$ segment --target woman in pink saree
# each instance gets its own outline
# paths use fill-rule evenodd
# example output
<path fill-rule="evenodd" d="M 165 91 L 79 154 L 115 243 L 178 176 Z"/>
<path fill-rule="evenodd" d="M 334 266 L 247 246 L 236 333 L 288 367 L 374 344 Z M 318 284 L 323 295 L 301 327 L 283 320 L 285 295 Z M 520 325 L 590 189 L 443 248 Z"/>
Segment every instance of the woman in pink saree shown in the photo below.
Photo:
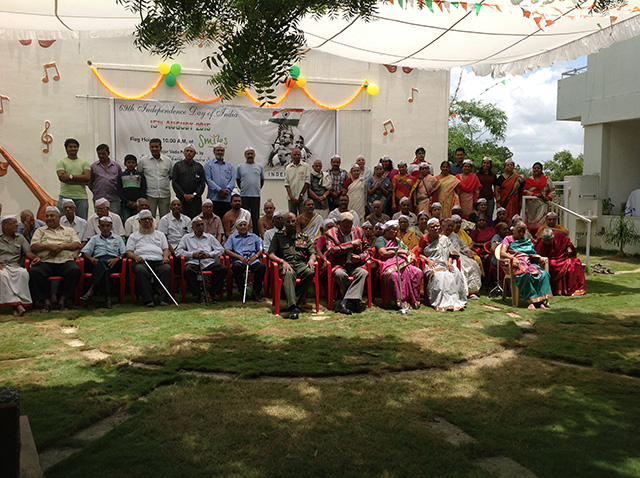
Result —
<path fill-rule="evenodd" d="M 420 307 L 420 289 L 422 278 L 422 271 L 411 264 L 414 258 L 412 252 L 402 241 L 397 239 L 398 225 L 398 220 L 390 220 L 385 223 L 384 235 L 379 237 L 376 243 L 377 256 L 381 261 L 381 268 L 384 280 L 388 283 L 389 299 L 396 302 L 398 307 L 406 307 L 410 306 L 416 309 Z M 402 298 L 404 303 L 400 303 L 400 287 L 398 275 L 398 270 L 402 284 Z M 398 257 L 396 258 L 396 247 Z"/>
<path fill-rule="evenodd" d="M 584 270 L 581 262 L 576 256 L 576 249 L 566 235 L 560 232 L 555 232 L 549 228 L 545 228 L 540 235 L 540 240 L 536 246 L 536 250 L 540 255 L 549 259 L 549 269 L 551 277 L 551 287 L 554 295 L 575 296 L 581 296 L 586 294 L 586 287 Z"/>

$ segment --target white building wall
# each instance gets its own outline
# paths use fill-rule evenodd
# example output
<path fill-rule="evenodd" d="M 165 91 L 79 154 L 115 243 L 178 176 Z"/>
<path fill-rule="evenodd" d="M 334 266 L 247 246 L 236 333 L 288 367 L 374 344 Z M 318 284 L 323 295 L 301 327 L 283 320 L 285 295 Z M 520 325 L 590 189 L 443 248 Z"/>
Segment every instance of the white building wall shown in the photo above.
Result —
<path fill-rule="evenodd" d="M 91 162 L 96 161 L 95 148 L 100 143 L 111 144 L 109 100 L 100 98 L 114 97 L 97 80 L 86 64 L 89 60 L 98 65 L 105 80 L 119 92 L 131 96 L 141 94 L 158 80 L 157 66 L 164 60 L 133 48 L 131 37 L 97 38 L 83 35 L 77 40 L 58 40 L 46 49 L 35 41 L 27 46 L 15 41 L 0 42 L 0 63 L 3 67 L 0 83 L 0 94 L 9 98 L 3 102 L 4 110 L 0 115 L 0 143 L 53 198 L 58 197 L 59 185 L 55 171 L 55 161 L 65 156 L 63 143 L 66 138 L 75 137 L 81 143 L 80 156 Z M 299 65 L 307 82 L 307 88 L 318 100 L 331 105 L 339 104 L 351 97 L 364 78 L 378 85 L 381 90 L 375 98 L 364 92 L 350 105 L 339 112 L 339 152 L 346 167 L 362 152 L 371 167 L 384 153 L 396 160 L 412 160 L 416 145 L 422 145 L 428 150 L 428 159 L 435 164 L 447 157 L 447 139 L 449 76 L 447 71 L 413 71 L 407 75 L 400 67 L 394 74 L 381 65 L 353 61 L 312 52 Z M 184 69 L 178 78 L 196 97 L 211 98 L 214 94 L 206 81 L 210 73 L 200 60 L 206 51 L 196 46 L 169 62 L 178 61 Z M 25 208 L 37 209 L 38 202 L 13 170 L 0 179 L 0 199 L 6 212 L 16 212 Z M 273 198 L 278 208 L 286 208 L 286 198 L 282 181 L 272 180 L 265 183 L 262 198 Z M 146 100 L 190 101 L 176 87 L 170 88 L 163 83 Z M 318 108 L 297 88 L 280 106 L 291 108 Z M 51 124 L 47 132 L 53 136 L 49 152 L 44 154 L 41 140 L 46 120 Z M 55 62 L 61 77 L 57 82 L 53 80 L 53 68 L 49 68 L 49 82 L 43 83 L 44 64 Z M 236 98 L 229 104 L 249 106 L 254 104 L 245 96 Z M 383 136 L 383 121 L 393 120 L 394 132 Z M 407 102 L 412 87 L 419 90 L 413 103 Z M 141 145 L 140 151 L 123 152 L 139 155 L 147 153 L 146 145 Z M 276 91 L 280 94 L 285 90 L 282 86 Z M 114 158 L 122 164 L 122 157 Z"/>

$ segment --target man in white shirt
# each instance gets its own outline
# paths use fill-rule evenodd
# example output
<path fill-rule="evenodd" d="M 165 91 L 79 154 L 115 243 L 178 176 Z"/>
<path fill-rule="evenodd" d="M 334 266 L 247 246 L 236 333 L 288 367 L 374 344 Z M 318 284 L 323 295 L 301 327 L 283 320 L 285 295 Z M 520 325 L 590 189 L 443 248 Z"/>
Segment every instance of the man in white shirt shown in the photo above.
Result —
<path fill-rule="evenodd" d="M 303 204 L 306 196 L 306 192 L 310 182 L 310 167 L 308 163 L 301 162 L 301 150 L 298 148 L 294 148 L 291 153 L 292 162 L 285 167 L 285 181 L 284 185 L 288 195 L 288 203 L 289 211 L 297 215 L 303 212 Z"/>
<path fill-rule="evenodd" d="M 149 141 L 149 149 L 151 154 L 142 156 L 138 162 L 138 170 L 145 175 L 147 186 L 147 197 L 153 217 L 156 217 L 156 213 L 159 209 L 159 217 L 162 217 L 168 213 L 170 208 L 171 186 L 171 178 L 173 166 L 173 162 L 169 157 L 162 154 L 162 144 L 159 138 L 154 138 Z"/>
<path fill-rule="evenodd" d="M 170 285 L 171 270 L 169 257 L 170 253 L 166 236 L 155 229 L 151 212 L 143 209 L 139 214 L 139 231 L 132 233 L 126 244 L 128 258 L 134 261 L 133 268 L 137 285 L 143 300 L 145 307 L 154 307 L 154 287 L 158 295 L 158 305 L 167 306 L 169 298 L 164 289 L 168 290 Z M 154 278 L 145 262 L 150 266 L 163 284 L 164 288 Z"/>
<path fill-rule="evenodd" d="M 276 211 L 273 215 L 273 228 L 267 230 L 264 235 L 263 242 L 265 250 L 269 250 L 272 241 L 275 234 L 280 231 L 284 231 L 284 214 L 280 211 Z"/>
<path fill-rule="evenodd" d="M 332 219 L 336 225 L 339 221 L 340 214 L 347 212 L 351 212 L 354 227 L 360 227 L 360 219 L 356 211 L 349 209 L 349 196 L 346 194 L 341 194 L 338 199 L 338 207 L 330 212 L 326 219 Z"/>
<path fill-rule="evenodd" d="M 212 272 L 211 279 L 211 285 L 209 293 L 209 303 L 213 303 L 220 292 L 226 278 L 228 269 L 219 262 L 219 258 L 224 255 L 225 249 L 213 235 L 204 232 L 204 220 L 197 216 L 191 221 L 192 232 L 182 237 L 175 251 L 176 255 L 185 257 L 186 263 L 184 271 L 184 278 L 193 296 L 198 298 L 199 303 L 203 301 L 201 285 L 197 279 L 200 269 Z"/>
<path fill-rule="evenodd" d="M 172 199 L 170 206 L 171 212 L 160 219 L 158 226 L 158 230 L 166 235 L 172 254 L 178 246 L 183 236 L 189 233 L 191 226 L 191 220 L 188 216 L 181 214 L 182 208 L 181 202 L 177 197 Z"/>
<path fill-rule="evenodd" d="M 95 212 L 88 218 L 87 223 L 83 237 L 83 242 L 86 242 L 95 235 L 100 234 L 99 221 L 100 217 L 108 216 L 111 217 L 113 226 L 112 232 L 116 235 L 123 236 L 125 232 L 120 215 L 110 212 L 110 204 L 108 200 L 104 198 L 101 198 L 96 200 L 94 204 Z"/>
<path fill-rule="evenodd" d="M 75 214 L 77 207 L 72 199 L 65 198 L 61 199 L 63 215 L 60 220 L 60 224 L 65 227 L 73 228 L 79 238 L 83 238 L 87 223 L 87 221 Z"/>

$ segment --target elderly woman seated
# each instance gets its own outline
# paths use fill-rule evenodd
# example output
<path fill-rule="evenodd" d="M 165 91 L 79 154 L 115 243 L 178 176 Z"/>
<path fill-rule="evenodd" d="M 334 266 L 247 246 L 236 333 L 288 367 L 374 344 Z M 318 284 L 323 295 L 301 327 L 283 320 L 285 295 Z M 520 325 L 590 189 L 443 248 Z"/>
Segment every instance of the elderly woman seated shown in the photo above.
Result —
<path fill-rule="evenodd" d="M 396 302 L 399 307 L 408 308 L 409 304 L 416 309 L 420 307 L 420 286 L 422 278 L 422 270 L 410 264 L 414 258 L 410 248 L 398 238 L 398 220 L 389 220 L 384 225 L 384 235 L 378 238 L 375 245 L 377 256 L 380 260 L 383 279 L 391 286 L 387 289 L 391 300 Z"/>
<path fill-rule="evenodd" d="M 460 257 L 461 265 L 467 291 L 467 296 L 471 299 L 477 299 L 476 293 L 479 291 L 482 285 L 482 270 L 479 265 L 474 259 L 475 255 L 474 251 L 466 245 L 458 235 L 454 231 L 454 218 L 445 218 L 442 223 L 442 234 L 450 240 L 451 244 L 451 250 Z"/>
<path fill-rule="evenodd" d="M 462 310 L 466 307 L 467 297 L 467 290 L 462 273 L 453 266 L 453 260 L 451 255 L 452 247 L 450 240 L 445 235 L 439 236 L 440 226 L 438 218 L 430 218 L 427 227 L 427 236 L 429 243 L 425 245 L 421 243 L 418 249 L 418 253 L 426 262 L 425 273 L 429 279 L 425 293 L 428 295 L 431 306 L 438 311 L 453 311 Z"/>
<path fill-rule="evenodd" d="M 540 255 L 548 258 L 549 262 L 549 269 L 551 277 L 551 285 L 554 295 L 577 296 L 581 296 L 586 294 L 586 287 L 584 270 L 581 262 L 576 256 L 576 250 L 572 243 L 564 232 L 555 231 L 550 228 L 544 228 L 540 235 L 540 240 L 536 246 L 536 250 Z"/>
<path fill-rule="evenodd" d="M 529 310 L 533 310 L 537 307 L 547 309 L 545 303 L 552 295 L 549 274 L 537 265 L 547 260 L 540 256 L 536 251 L 531 240 L 526 237 L 527 227 L 524 221 L 518 220 L 514 223 L 512 236 L 508 236 L 503 240 L 500 253 L 501 260 L 510 261 L 512 265 L 515 281 L 521 297 L 527 300 Z"/>

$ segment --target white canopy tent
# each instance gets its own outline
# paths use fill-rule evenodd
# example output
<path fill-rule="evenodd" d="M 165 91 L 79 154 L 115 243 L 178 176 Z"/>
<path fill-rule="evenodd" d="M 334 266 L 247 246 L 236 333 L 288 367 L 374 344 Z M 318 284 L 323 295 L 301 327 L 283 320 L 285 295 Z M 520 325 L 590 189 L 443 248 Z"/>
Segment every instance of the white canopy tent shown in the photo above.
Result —
<path fill-rule="evenodd" d="M 432 69 L 471 66 L 478 74 L 520 74 L 537 67 L 548 66 L 559 60 L 573 59 L 640 34 L 640 0 L 634 0 L 605 14 L 592 13 L 585 5 L 580 9 L 573 0 L 554 0 L 542 2 L 534 0 L 488 0 L 476 3 L 423 0 L 395 0 L 395 3 L 381 3 L 374 21 L 366 23 L 358 19 L 349 21 L 305 18 L 301 23 L 309 48 L 356 60 L 415 68 Z M 52 39 L 75 38 L 84 32 L 92 37 L 126 35 L 131 34 L 140 18 L 112 0 L 0 0 L 0 40 Z"/>

